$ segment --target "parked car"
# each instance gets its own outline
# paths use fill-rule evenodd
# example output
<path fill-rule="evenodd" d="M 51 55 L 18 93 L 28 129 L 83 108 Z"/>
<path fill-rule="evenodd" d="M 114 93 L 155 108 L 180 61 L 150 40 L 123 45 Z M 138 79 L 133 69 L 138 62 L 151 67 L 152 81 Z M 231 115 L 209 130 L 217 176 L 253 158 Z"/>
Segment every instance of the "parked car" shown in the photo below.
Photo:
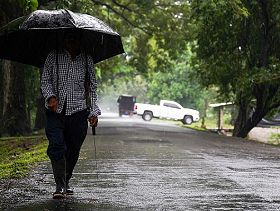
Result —
<path fill-rule="evenodd" d="M 134 112 L 134 105 L 136 101 L 136 97 L 135 96 L 127 95 L 120 95 L 117 101 L 119 104 L 119 116 L 121 117 L 123 115 L 128 115 L 132 116 Z"/>
<path fill-rule="evenodd" d="M 153 118 L 171 119 L 176 120 L 182 121 L 183 124 L 191 124 L 195 122 L 199 121 L 200 117 L 199 116 L 199 112 L 196 110 L 185 108 L 182 107 L 179 103 L 172 101 L 164 100 L 160 100 L 160 105 L 156 105 L 137 103 L 135 105 L 135 111 L 137 114 L 142 116 L 143 120 L 148 121 L 149 121 Z"/>

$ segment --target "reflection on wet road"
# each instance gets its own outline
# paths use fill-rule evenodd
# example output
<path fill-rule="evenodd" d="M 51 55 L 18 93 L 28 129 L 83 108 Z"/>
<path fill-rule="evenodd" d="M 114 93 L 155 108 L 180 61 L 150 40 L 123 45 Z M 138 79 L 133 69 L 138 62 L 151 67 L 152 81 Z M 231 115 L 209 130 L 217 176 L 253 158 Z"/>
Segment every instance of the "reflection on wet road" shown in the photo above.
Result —
<path fill-rule="evenodd" d="M 91 135 L 90 130 L 81 151 L 81 155 L 75 170 L 71 184 L 74 188 L 75 195 L 62 200 L 51 200 L 51 193 L 54 187 L 50 165 L 46 164 L 40 166 L 38 174 L 44 175 L 44 180 L 40 183 L 38 197 L 30 200 L 28 205 L 17 206 L 14 210 L 147 210 L 280 210 L 280 186 L 278 182 L 280 171 L 280 153 L 278 148 L 242 139 L 221 136 L 212 133 L 197 131 L 157 121 L 145 122 L 138 118 L 123 118 L 103 116 L 96 131 L 96 136 Z"/>

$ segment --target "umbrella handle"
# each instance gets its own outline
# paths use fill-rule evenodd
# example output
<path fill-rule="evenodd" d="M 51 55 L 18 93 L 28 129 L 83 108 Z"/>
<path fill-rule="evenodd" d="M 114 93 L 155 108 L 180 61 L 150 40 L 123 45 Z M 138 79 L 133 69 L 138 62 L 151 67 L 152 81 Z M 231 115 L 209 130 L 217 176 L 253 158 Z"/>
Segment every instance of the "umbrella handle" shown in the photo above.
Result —
<path fill-rule="evenodd" d="M 92 127 L 92 134 L 95 135 L 96 135 L 96 131 L 95 128 L 97 127 L 93 126 Z"/>

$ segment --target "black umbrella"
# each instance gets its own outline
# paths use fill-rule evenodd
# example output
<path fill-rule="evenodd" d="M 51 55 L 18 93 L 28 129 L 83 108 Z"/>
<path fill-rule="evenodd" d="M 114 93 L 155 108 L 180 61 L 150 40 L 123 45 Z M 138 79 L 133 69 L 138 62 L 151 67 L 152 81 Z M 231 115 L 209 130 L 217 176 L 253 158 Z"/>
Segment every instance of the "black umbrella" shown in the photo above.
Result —
<path fill-rule="evenodd" d="M 102 21 L 92 16 L 85 14 L 75 13 L 65 9 L 51 11 L 37 10 L 26 17 L 22 17 L 11 22 L 0 29 L 0 58 L 14 61 L 39 67 L 43 67 L 46 58 L 49 52 L 54 49 L 61 48 L 64 31 L 70 28 L 75 28 L 82 31 L 83 45 L 84 50 L 92 56 L 95 64 L 96 63 L 114 56 L 120 54 L 124 53 L 120 35 L 105 23 Z"/>

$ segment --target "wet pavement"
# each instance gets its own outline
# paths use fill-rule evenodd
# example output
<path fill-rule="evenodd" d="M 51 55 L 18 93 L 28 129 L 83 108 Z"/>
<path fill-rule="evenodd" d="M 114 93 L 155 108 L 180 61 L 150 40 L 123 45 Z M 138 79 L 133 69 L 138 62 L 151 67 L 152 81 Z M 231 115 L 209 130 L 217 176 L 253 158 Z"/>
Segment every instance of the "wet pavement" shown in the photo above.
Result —
<path fill-rule="evenodd" d="M 71 184 L 75 191 L 74 195 L 61 200 L 55 200 L 51 199 L 54 188 L 54 183 L 49 162 L 44 163 L 36 169 L 35 175 L 31 180 L 32 186 L 22 191 L 18 205 L 11 206 L 8 210 L 41 210 L 45 211 L 51 210 L 152 210 L 280 210 L 280 148 L 253 141 L 223 136 L 217 134 L 189 129 L 158 121 L 145 122 L 140 118 L 119 117 L 106 114 L 100 118 L 100 122 L 96 132 L 96 136 L 92 135 L 90 130 L 81 151 L 80 158 L 74 172 Z"/>

